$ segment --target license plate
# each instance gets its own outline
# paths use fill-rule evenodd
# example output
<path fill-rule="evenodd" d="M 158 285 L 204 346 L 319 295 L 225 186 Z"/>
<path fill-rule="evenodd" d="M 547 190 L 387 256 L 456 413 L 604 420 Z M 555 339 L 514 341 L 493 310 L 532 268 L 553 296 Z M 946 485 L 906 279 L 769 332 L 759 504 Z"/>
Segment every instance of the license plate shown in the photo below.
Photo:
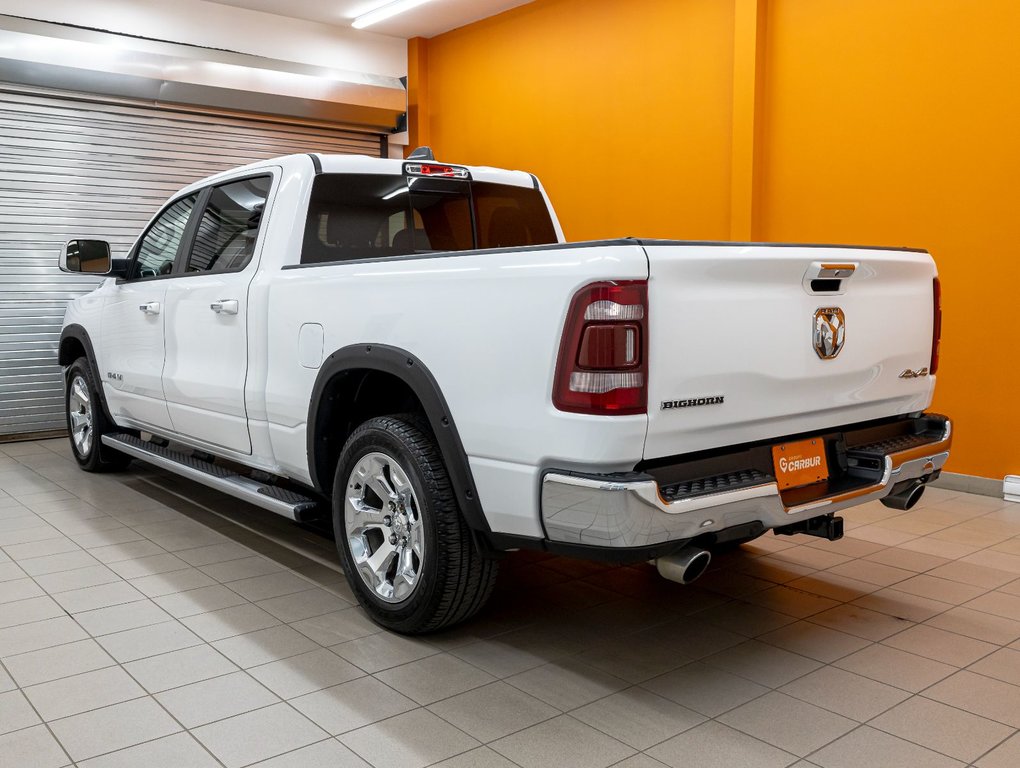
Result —
<path fill-rule="evenodd" d="M 796 442 L 776 445 L 772 447 L 773 464 L 779 490 L 816 483 L 828 479 L 828 472 L 824 441 L 820 437 Z"/>

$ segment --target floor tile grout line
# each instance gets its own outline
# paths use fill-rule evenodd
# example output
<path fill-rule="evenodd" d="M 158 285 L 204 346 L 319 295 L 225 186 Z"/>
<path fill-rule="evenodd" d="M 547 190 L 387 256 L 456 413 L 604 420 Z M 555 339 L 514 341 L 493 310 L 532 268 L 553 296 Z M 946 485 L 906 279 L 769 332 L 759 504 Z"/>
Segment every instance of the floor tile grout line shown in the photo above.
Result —
<path fill-rule="evenodd" d="M 896 689 L 912 696 L 917 695 L 918 691 L 902 687 L 891 682 L 874 678 L 861 672 L 837 666 L 834 662 L 831 666 L 835 666 L 835 668 L 858 675 L 874 682 L 880 683 Z M 912 652 L 883 645 L 879 642 L 875 642 L 860 651 L 863 651 L 876 645 L 913 656 L 926 661 L 935 661 L 946 666 L 954 667 L 954 671 L 939 679 L 935 684 L 944 680 L 960 671 L 961 668 L 921 656 Z M 841 657 L 837 661 L 841 661 L 847 657 Z"/>
<path fill-rule="evenodd" d="M 1004 738 L 999 742 L 977 757 L 967 763 L 968 766 L 974 766 L 982 760 L 1007 742 L 1015 737 L 1019 731 L 1014 731 L 1014 733 Z"/>
<path fill-rule="evenodd" d="M 1004 647 L 999 647 L 964 667 L 958 667 L 954 673 L 918 691 L 915 695 L 972 715 L 1019 730 L 1020 726 L 1011 724 L 969 711 L 927 695 L 927 692 L 962 672 L 967 672 L 1019 690 L 1020 694 L 1020 687 L 1015 684 L 977 672 L 970 671 L 969 667 L 990 657 Z"/>
<path fill-rule="evenodd" d="M 147 625 L 143 625 L 136 627 L 129 628 L 121 631 L 127 632 L 125 631 L 132 631 L 135 629 L 142 629 L 153 626 L 157 626 L 163 623 L 177 623 L 181 624 L 182 623 L 178 617 L 171 617 L 169 620 Z M 95 642 L 96 642 L 102 647 L 101 643 L 99 643 L 98 638 L 108 636 L 114 634 L 119 634 L 119 631 L 114 633 L 107 633 L 106 635 L 94 636 L 89 633 L 87 638 Z M 211 642 L 205 640 L 199 637 L 199 641 L 201 641 L 195 645 L 208 645 L 214 649 L 218 653 L 222 656 L 224 654 L 214 647 Z M 132 661 L 136 661 L 141 660 L 144 658 L 153 658 L 160 655 L 165 655 L 165 653 L 171 653 L 175 651 L 170 651 L 168 652 L 164 652 L 145 657 L 141 657 L 138 659 L 132 659 Z M 64 676 L 60 678 L 56 678 L 55 680 L 65 679 L 76 676 L 79 674 L 86 674 L 89 672 L 85 672 L 81 673 L 77 673 L 70 675 Z M 113 662 L 110 666 L 116 665 L 123 667 L 124 663 L 120 662 L 113 658 Z M 81 641 L 71 641 L 68 643 L 64 643 L 57 646 L 51 646 L 54 647 L 60 647 L 63 645 L 68 645 L 77 642 Z M 75 614 L 67 614 L 70 618 L 74 619 Z M 238 635 L 230 636 L 235 637 L 243 635 L 249 633 L 241 633 Z M 94 610 L 103 610 L 103 608 L 91 609 Z M 118 607 L 117 605 L 107 606 L 108 607 Z M 216 611 L 208 611 L 204 613 L 211 613 Z M 23 653 L 30 653 L 35 651 L 27 651 Z M 118 605 L 131 604 L 129 603 L 123 603 Z M 87 613 L 91 611 L 83 611 L 82 613 Z M 140 600 L 138 601 L 132 601 L 135 602 L 144 602 Z M 200 613 L 194 615 L 204 615 Z M 104 652 L 108 653 L 104 647 Z M 221 638 L 224 639 L 230 639 L 229 637 L 227 638 Z M 12 655 L 8 657 L 12 657 L 16 655 Z M 248 671 L 242 669 L 240 671 Z M 325 648 L 325 647 L 320 645 L 320 647 Z M 185 618 L 191 618 L 190 617 L 183 617 Z M 195 646 L 188 646 L 191 647 L 197 647 Z M 18 655 L 24 655 L 22 654 L 15 654 Z M 234 663 L 229 659 L 226 660 L 230 661 Z M 54 682 L 52 681 L 45 681 L 48 682 Z M 253 604 L 250 601 L 249 604 Z M 186 627 L 187 629 L 186 625 L 181 625 Z M 259 631 L 258 629 L 253 631 Z M 254 666 L 260 666 L 259 664 Z M 89 671 L 95 671 L 94 669 Z M 226 674 L 232 674 L 231 672 Z M 149 695 L 155 695 L 154 693 Z M 182 648 L 178 650 L 183 650 Z M 130 663 L 129 661 L 125 663 Z M 124 671 L 127 672 L 127 670 Z M 36 622 L 31 622 L 34 623 Z M 20 626 L 22 625 L 17 625 Z M 368 673 L 363 673 L 366 674 Z M 144 690 L 144 685 L 143 688 Z M 181 686 L 176 686 L 179 687 Z M 167 689 L 170 690 L 172 689 Z"/>
<path fill-rule="evenodd" d="M 261 759 L 251 764 L 247 764 L 250 766 L 257 766 L 258 764 L 267 760 L 274 760 L 288 756 L 317 745 L 335 741 L 339 742 L 337 737 L 330 735 L 325 738 L 305 745 L 294 748 L 269 758 Z M 353 750 L 349 750 L 353 754 L 357 754 Z M 341 744 L 347 750 L 346 745 Z"/>
<path fill-rule="evenodd" d="M 150 693 L 146 687 L 132 675 L 129 670 L 125 668 L 123 664 L 122 664 L 115 659 L 114 660 L 119 668 L 140 687 L 141 690 L 146 692 L 146 695 L 150 698 L 152 698 L 155 703 L 185 731 L 190 732 L 188 728 L 184 728 L 183 724 L 178 721 L 176 717 L 162 706 L 161 702 L 157 699 L 156 699 L 154 694 Z M 76 619 L 74 614 L 72 614 L 65 609 L 61 606 L 59 606 L 72 621 L 85 633 L 87 637 L 98 643 L 98 638 L 90 632 Z M 239 670 L 244 672 L 247 674 L 245 670 L 240 670 L 240 668 L 207 641 L 203 638 L 200 638 L 206 646 L 210 647 L 212 651 L 216 653 L 226 660 L 226 661 L 234 666 Z M 43 719 L 29 698 L 25 696 L 26 699 L 42 722 L 46 723 L 48 730 L 55 739 L 56 735 L 52 732 L 52 730 L 49 726 L 49 722 Z M 169 623 L 167 622 L 157 622 L 157 623 L 148 625 L 144 625 L 141 627 L 134 627 L 130 629 L 135 629 L 142 628 L 145 626 L 154 626 L 160 623 Z M 90 711 L 94 711 L 97 709 L 101 709 L 105 707 L 98 707 L 90 710 L 86 710 L 86 712 L 78 713 L 76 714 L 84 714 Z M 107 607 L 117 607 L 115 606 L 106 606 L 103 608 L 92 609 L 95 610 L 102 610 Z M 36 582 L 36 586 L 37 586 L 45 592 L 44 588 Z M 66 679 L 77 675 L 71 675 L 59 679 Z M 63 743 L 58 740 L 63 750 L 64 746 Z M 122 578 L 118 576 L 122 581 L 127 582 L 127 580 Z M 18 685 L 17 681 L 11 676 L 14 681 L 16 685 Z M 104 651 L 109 655 L 108 651 L 104 647 Z M 207 750 L 204 744 L 202 744 L 203 749 Z M 81 613 L 87 613 L 90 611 L 82 611 Z M 18 691 L 22 690 L 19 684 Z M 115 706 L 116 704 L 108 705 L 106 706 Z M 125 701 L 130 701 L 135 699 L 129 699 Z M 138 601 L 132 601 L 135 602 L 143 602 L 140 600 Z M 127 604 L 131 604 L 129 603 L 123 603 L 120 605 Z M 2 659 L 0 659 L 0 664 L 2 664 Z M 258 682 L 255 678 L 251 678 L 257 682 Z M 78 673 L 81 674 L 88 674 L 87 672 L 85 673 Z M 28 578 L 33 578 L 33 582 L 34 580 L 33 576 Z M 68 717 L 75 716 L 76 715 L 71 715 Z M 107 633 L 110 634 L 117 634 L 115 633 Z M 137 698 L 144 698 L 144 696 Z M 119 703 L 125 703 L 123 702 L 116 702 Z M 66 645 L 66 643 L 60 645 Z M 63 719 L 62 717 L 57 719 Z M 76 641 L 70 641 L 73 642 L 78 642 Z M 156 654 L 159 655 L 164 655 L 162 654 Z M 46 593 L 47 595 L 50 593 Z"/>
<path fill-rule="evenodd" d="M 321 617 L 337 611 L 339 609 L 328 610 L 322 613 L 318 613 L 293 620 L 293 622 L 285 620 L 260 604 L 278 598 L 264 598 L 253 603 L 266 611 L 285 624 L 295 623 L 299 621 L 305 621 Z M 290 597 L 312 591 L 319 590 L 326 591 L 320 586 L 316 586 L 311 589 L 287 595 L 282 595 L 277 597 Z M 330 595 L 347 604 L 347 607 L 352 608 L 356 607 L 356 604 L 350 604 L 343 598 L 329 593 Z M 348 608 L 342 608 L 341 610 L 345 610 Z"/>
<path fill-rule="evenodd" d="M 570 716 L 577 721 L 592 728 L 606 736 L 637 750 L 638 752 L 643 754 L 649 750 L 674 738 L 679 735 L 686 733 L 709 722 L 716 722 L 715 717 L 709 716 L 699 711 L 656 693 L 645 689 L 641 689 L 647 692 L 664 699 L 693 713 L 704 719 L 702 720 L 644 748 L 638 748 L 621 741 L 618 737 L 613 736 L 597 726 L 587 723 L 574 715 L 574 713 L 591 705 L 599 702 L 619 693 L 625 693 L 635 688 L 640 688 L 639 684 L 630 687 L 586 703 L 567 711 L 561 713 Z M 762 694 L 744 703 L 748 703 L 768 694 Z M 754 738 L 758 738 L 748 734 L 744 734 Z M 738 708 L 744 704 L 734 708 Z M 733 728 L 727 725 L 726 727 Z M 727 724 L 719 723 L 723 725 Z"/>
<path fill-rule="evenodd" d="M 96 560 L 94 565 L 78 566 L 72 568 L 57 570 L 59 571 L 48 571 L 42 574 L 34 574 L 43 576 L 52 575 L 56 575 L 82 569 L 82 568 L 95 567 L 95 565 L 108 565 Z M 59 553 L 55 555 L 42 556 L 38 558 L 30 558 L 33 559 L 41 559 L 49 557 L 58 557 L 64 554 L 73 554 L 76 552 L 72 550 L 71 552 L 65 553 Z M 76 550 L 79 551 L 86 552 L 86 550 Z M 23 560 L 18 563 L 27 562 Z M 29 572 L 25 571 L 26 575 Z"/>
<path fill-rule="evenodd" d="M 737 732 L 746 737 L 754 740 L 790 755 L 795 758 L 790 764 L 795 763 L 799 756 L 793 753 L 788 750 L 766 741 L 759 737 L 745 732 L 734 726 L 719 720 L 720 717 L 741 707 L 768 695 L 770 691 L 753 698 L 746 702 L 709 718 L 706 722 L 711 722 L 726 728 Z M 670 740 L 668 739 L 647 749 L 651 749 Z"/>
<path fill-rule="evenodd" d="M 911 691 L 908 689 L 900 689 L 908 692 L 914 695 L 917 695 L 931 687 L 938 684 L 955 674 L 966 669 L 973 664 L 984 659 L 1005 647 L 1009 645 L 1000 645 L 993 650 L 966 665 L 962 667 L 956 664 L 951 663 L 925 656 L 898 648 L 894 646 L 887 645 L 885 641 L 898 636 L 919 626 L 928 626 L 926 623 L 937 617 L 943 615 L 953 608 L 948 609 L 948 610 L 931 617 L 922 622 L 911 622 L 912 626 L 900 630 L 879 640 L 871 641 L 871 645 L 880 645 L 884 647 L 910 654 L 914 656 L 943 664 L 956 668 L 956 671 L 936 682 L 919 691 Z M 989 643 L 988 641 L 980 640 L 976 638 L 972 638 L 955 632 L 937 627 L 932 626 L 932 628 L 970 640 L 978 640 L 976 641 L 992 645 L 997 645 L 994 643 Z M 848 656 L 866 649 L 871 646 L 866 646 L 865 649 L 860 649 L 837 659 L 832 662 L 820 662 L 828 666 L 830 666 L 836 662 L 844 659 Z M 891 683 L 884 683 L 892 687 L 899 688 L 899 686 L 896 686 Z M 806 617 L 804 621 L 810 621 L 810 617 Z M 867 640 L 870 638 L 860 638 Z M 849 603 L 844 603 L 844 605 L 851 604 Z M 786 651 L 788 652 L 795 653 L 792 651 Z M 891 617 L 895 619 L 899 617 Z M 825 625 L 817 625 L 821 627 Z M 764 643 L 768 641 L 760 641 Z M 862 675 L 863 677 L 867 677 L 866 675 Z M 875 681 L 878 682 L 885 682 L 883 681 Z M 959 607 L 958 605 L 953 607 Z M 910 621 L 908 618 L 906 621 Z"/>
<path fill-rule="evenodd" d="M 994 643 L 976 638 L 970 637 L 957 632 L 928 624 L 931 620 L 944 615 L 953 609 L 962 606 L 953 606 L 948 609 L 928 618 L 921 622 L 912 622 L 913 626 L 902 629 L 876 642 L 885 645 L 887 640 L 901 635 L 908 631 L 920 626 L 928 626 L 929 628 L 967 639 L 988 644 L 995 645 Z M 937 659 L 930 659 L 936 661 L 940 661 Z M 995 614 L 986 614 L 990 616 Z M 923 657 L 927 659 L 932 657 Z M 1004 618 L 1003 616 L 998 618 Z M 888 647 L 894 647 L 893 645 Z M 1005 647 L 1004 645 L 999 647 Z M 941 663 L 947 663 L 946 661 Z"/>
<path fill-rule="evenodd" d="M 858 723 L 857 726 L 839 737 L 823 745 L 812 751 L 801 759 L 810 761 L 810 759 L 841 739 L 845 738 L 856 732 L 866 728 L 875 728 L 865 723 Z M 926 746 L 917 744 L 906 739 L 901 739 L 903 740 L 927 750 L 941 755 L 941 753 Z M 903 738 L 883 731 L 882 732 L 895 738 L 899 739 Z M 956 758 L 949 758 L 954 760 Z M 949 757 L 947 755 L 942 756 Z"/>
<path fill-rule="evenodd" d="M 561 717 L 567 717 L 584 727 L 591 728 L 604 736 L 629 749 L 634 750 L 632 754 L 622 760 L 627 760 L 631 759 L 638 754 L 644 754 L 644 750 L 639 749 L 625 743 L 596 727 L 584 722 L 573 716 L 568 712 L 561 712 L 561 713 L 534 724 L 497 738 L 493 739 L 488 742 L 483 742 L 483 746 L 488 747 L 515 765 L 519 765 L 513 761 L 513 760 L 493 746 L 494 743 Z M 689 729 L 685 729 L 682 733 Z"/>
<path fill-rule="evenodd" d="M 98 706 L 94 706 L 84 710 L 72 712 L 68 714 L 42 720 L 51 724 L 56 723 L 107 708 L 127 703 L 139 701 L 143 699 L 153 697 L 143 687 L 140 693 L 133 695 L 128 698 Z M 27 692 L 27 688 L 22 690 Z M 103 668 L 110 669 L 113 667 Z M 65 680 L 69 678 L 61 678 Z M 26 699 L 28 697 L 26 692 Z"/>
<path fill-rule="evenodd" d="M 217 758 L 206 746 L 205 744 L 191 733 L 191 729 L 184 726 L 173 713 L 169 711 L 143 683 L 134 676 L 131 672 L 118 662 L 118 665 L 124 673 L 138 685 L 141 690 L 145 691 L 147 697 L 151 699 L 157 706 L 181 728 L 181 732 L 185 732 L 205 750 L 221 767 L 225 764 Z M 167 734 L 169 735 L 159 737 L 139 743 L 149 743 L 175 734 Z M 113 750 L 103 754 L 111 754 L 121 750 Z M 122 749 L 128 749 L 137 746 L 139 744 L 135 744 Z M 100 755 L 96 755 L 89 758 L 92 759 Z"/>
<path fill-rule="evenodd" d="M 471 748 L 450 756 L 428 764 L 425 768 L 429 768 L 440 765 L 445 762 L 478 749 L 488 749 L 502 758 L 515 768 L 523 768 L 520 764 L 501 753 L 496 750 L 488 744 L 480 744 L 480 746 Z M 633 755 L 625 759 L 630 759 Z"/>
<path fill-rule="evenodd" d="M 421 704 L 416 701 L 389 683 L 377 677 L 377 674 L 403 666 L 409 665 L 421 660 L 420 658 L 409 662 L 380 670 L 370 673 L 355 665 L 354 666 L 364 673 L 361 677 L 340 683 L 335 686 L 328 686 L 308 693 L 299 695 L 286 700 L 289 703 L 293 702 L 294 700 L 313 693 L 315 693 L 352 682 L 356 680 L 361 680 L 367 677 L 372 679 L 376 682 L 391 690 L 415 704 L 415 707 L 409 710 L 385 717 L 367 724 L 350 729 L 340 734 L 335 735 L 334 738 L 338 739 L 342 736 L 355 730 L 359 730 L 385 721 L 390 720 L 417 709 L 423 709 L 428 711 L 433 715 L 442 720 L 452 727 L 460 731 L 481 744 L 486 745 L 492 742 L 484 742 L 468 733 L 458 726 L 448 720 L 438 713 L 432 711 L 430 707 L 469 692 L 475 691 L 481 688 L 498 683 L 508 684 L 505 679 L 496 677 L 492 680 L 456 693 L 428 703 L 429 704 Z M 532 694 L 525 691 L 521 691 L 525 694 L 553 708 L 558 713 L 539 722 L 545 722 L 565 714 L 567 713 L 558 709 L 560 708 L 548 704 Z M 485 670 L 475 666 L 469 662 L 459 659 L 458 660 L 492 676 L 492 675 Z M 434 654 L 423 658 L 431 658 L 440 654 L 453 655 L 441 650 Z M 498 738 L 503 738 L 507 735 L 518 732 L 532 726 L 526 726 L 526 727 L 500 737 Z M 299 710 L 296 710 L 305 717 L 311 720 L 311 718 L 303 713 Z M 324 729 L 325 727 L 316 723 L 319 727 Z"/>
<path fill-rule="evenodd" d="M 856 718 L 833 710 L 802 698 L 794 693 L 781 690 L 795 681 L 801 680 L 819 670 L 815 671 L 794 679 L 779 688 L 773 689 L 777 692 L 811 705 L 830 713 L 853 721 L 863 725 L 895 708 L 901 704 L 918 695 L 919 694 L 909 692 L 886 683 L 883 684 L 898 691 L 909 694 L 907 697 L 901 700 L 863 721 Z M 856 674 L 846 670 L 842 670 L 851 674 Z M 824 669 L 828 667 L 823 667 L 819 669 Z"/>
<path fill-rule="evenodd" d="M 432 710 L 431 707 L 464 694 L 473 692 L 485 687 L 499 683 L 505 683 L 504 680 L 498 679 L 479 686 L 474 687 L 424 705 L 418 705 L 417 708 L 425 709 L 446 723 L 470 736 L 485 746 L 489 746 L 494 742 L 503 739 L 547 722 L 551 720 L 567 714 L 569 714 L 535 696 L 526 692 L 522 692 L 554 710 L 555 714 L 531 724 L 522 727 L 501 735 L 488 741 L 484 741 L 476 736 L 469 733 L 459 726 L 453 723 L 441 714 Z M 384 719 L 389 719 L 400 715 L 396 715 Z M 381 720 L 376 722 L 383 722 Z"/>
<path fill-rule="evenodd" d="M 309 589 L 303 589 L 292 592 L 288 592 L 281 594 L 277 594 L 267 597 L 260 598 L 257 600 L 253 600 L 240 593 L 235 589 L 230 587 L 230 584 L 248 580 L 248 577 L 221 584 L 223 586 L 240 597 L 248 601 L 249 603 L 258 607 L 257 603 L 262 601 L 274 599 L 281 597 L 290 597 L 301 593 L 305 591 L 312 591 Z M 264 576 L 274 576 L 282 573 L 293 574 L 289 569 L 287 570 L 269 574 L 264 574 Z M 257 576 L 249 578 L 263 578 L 263 576 Z"/>
<path fill-rule="evenodd" d="M 65 746 L 57 737 L 51 727 L 50 722 L 43 718 L 33 702 L 26 694 L 4 663 L 0 658 L 0 668 L 10 677 L 17 687 L 16 689 L 24 699 L 40 722 L 28 727 L 36 727 L 40 724 L 45 726 L 46 730 L 50 737 L 57 745 L 66 756 L 69 764 L 74 764 L 74 762 Z"/>
<path fill-rule="evenodd" d="M 113 750 L 84 758 L 82 762 L 112 755 L 149 744 L 181 734 L 186 734 L 192 738 L 221 768 L 225 768 L 225 764 L 213 755 L 203 743 L 192 734 L 190 730 L 181 726 L 182 730 L 179 731 L 143 741 Z M 181 725 L 171 713 L 165 713 L 180 725 Z M 135 701 L 145 697 L 140 697 L 130 701 Z M 155 699 L 151 694 L 146 697 Z M 160 703 L 156 701 L 157 707 Z"/>
<path fill-rule="evenodd" d="M 878 725 L 869 721 L 860 725 L 866 726 L 882 732 L 899 739 L 913 744 L 951 759 L 959 762 L 966 763 L 972 762 L 978 758 L 970 761 L 952 756 L 945 753 L 931 745 L 922 744 L 912 739 L 905 736 L 893 733 Z M 1007 726 L 1012 728 L 1012 732 L 1005 739 L 1012 738 L 1019 730 L 1011 726 Z M 979 718 L 982 717 L 971 712 L 967 712 L 965 713 Z M 925 698 L 918 694 L 911 698 Z M 901 703 L 905 703 L 911 699 L 909 699 Z M 935 702 L 939 704 L 943 702 Z M 949 704 L 944 706 L 950 706 Z M 957 709 L 954 706 L 953 709 Z M 994 720 L 989 722 L 995 722 Z M 963 710 L 958 710 L 962 711 L 966 712 Z"/>
<path fill-rule="evenodd" d="M 395 714 L 349 730 L 339 735 L 332 736 L 353 753 L 370 764 L 374 765 L 370 759 L 364 756 L 351 746 L 342 741 L 342 737 L 358 731 L 376 726 L 381 723 L 393 720 L 411 713 L 422 710 L 442 721 L 476 743 L 476 745 L 468 749 L 435 762 L 440 762 L 480 747 L 489 745 L 488 744 L 473 736 L 444 718 L 428 709 L 426 705 L 419 705 L 415 702 L 417 706 L 409 710 Z M 292 700 L 287 701 L 301 716 L 307 719 L 321 729 L 325 731 L 326 729 L 307 716 L 291 704 Z M 388 685 L 381 680 L 377 680 L 384 685 Z M 367 675 L 373 677 L 374 679 L 374 675 Z"/>
<path fill-rule="evenodd" d="M 926 700 L 983 720 L 1000 725 L 1011 729 L 1015 732 L 1020 732 L 1020 726 L 1015 725 L 983 715 L 977 713 L 929 696 L 926 696 L 923 692 L 919 692 L 911 698 L 922 698 Z"/>
<path fill-rule="evenodd" d="M 803 674 L 793 678 L 783 684 L 782 686 L 776 687 L 769 686 L 748 677 L 737 672 L 719 668 L 722 671 L 740 678 L 752 683 L 762 686 L 768 689 L 765 693 L 760 694 L 744 702 L 714 716 L 710 719 L 716 720 L 717 718 L 729 713 L 749 703 L 765 696 L 769 693 L 774 692 L 782 693 L 797 699 L 812 706 L 818 707 L 820 709 L 850 720 L 854 720 L 854 718 L 847 717 L 847 716 L 818 705 L 800 698 L 795 695 L 781 690 L 781 688 L 791 684 L 792 683 L 802 679 L 820 670 L 833 665 L 831 663 L 819 662 L 792 651 L 785 649 L 780 649 L 792 654 L 797 655 L 820 664 L 821 666 L 817 667 L 809 672 Z M 892 709 L 910 699 L 921 695 L 922 691 L 912 691 L 905 689 L 900 688 L 890 683 L 884 683 L 882 684 L 889 685 L 891 687 L 909 694 L 908 698 L 892 706 L 885 710 L 881 713 L 875 715 L 867 721 L 862 722 L 860 721 L 855 721 L 862 725 L 866 724 L 872 720 L 880 716 L 891 709 Z M 948 665 L 955 667 L 955 671 L 933 684 L 922 690 L 927 690 L 933 686 L 938 684 L 961 671 L 962 671 L 966 668 L 956 667 L 953 665 Z M 711 654 L 702 658 L 693 660 L 688 663 L 709 663 L 705 661 L 711 656 L 716 654 Z M 663 673 L 666 674 L 671 674 L 671 672 L 681 668 L 687 664 L 679 666 L 670 672 Z M 875 641 L 870 644 L 873 645 L 879 645 L 882 643 L 879 641 Z M 637 684 L 638 686 L 644 688 L 644 684 L 650 681 L 644 681 L 644 683 Z M 860 676 L 870 679 L 865 674 Z M 851 655 L 859 651 L 855 651 L 847 655 Z M 650 692 L 655 693 L 654 691 L 650 691 L 650 689 L 645 688 L 645 690 L 649 690 Z M 1012 727 L 1007 724 L 1003 724 L 1008 727 Z M 725 650 L 719 652 L 724 652 L 728 649 L 723 649 Z M 859 674 L 857 673 L 851 672 L 851 674 Z M 865 648 L 872 647 L 870 646 L 865 646 Z M 850 670 L 842 670 L 845 671 L 850 672 Z M 882 681 L 873 681 L 876 682 L 884 682 Z M 841 659 L 846 657 L 844 655 Z M 837 669 L 843 669 L 838 667 L 837 667 Z M 721 724 L 726 725 L 725 722 Z M 975 713 L 968 713 L 971 714 L 977 714 Z M 750 639 L 756 639 L 755 637 Z M 926 658 L 924 657 L 918 657 L 921 658 Z M 940 703 L 945 703 L 943 702 L 937 702 Z M 991 721 L 994 722 L 999 722 L 997 721 Z M 660 677 L 664 675 L 659 675 Z M 708 665 L 712 666 L 711 664 Z"/>
<path fill-rule="evenodd" d="M 990 674 L 972 669 L 974 665 L 1004 650 L 1016 650 L 1007 645 L 999 647 L 995 650 L 971 663 L 966 666 L 959 669 L 960 672 L 965 671 L 978 676 L 1020 689 L 1020 683 L 1015 683 L 999 678 L 997 678 Z"/>
<path fill-rule="evenodd" d="M 269 557 L 252 549 L 246 545 L 235 542 L 228 537 L 224 537 L 229 541 L 248 550 L 250 554 L 230 560 L 198 566 L 190 565 L 178 570 L 184 570 L 191 568 L 198 570 L 219 584 L 229 589 L 229 584 L 233 581 L 240 581 L 249 578 L 257 578 L 260 576 L 250 576 L 224 581 L 208 574 L 204 569 L 214 565 L 219 565 L 223 563 L 234 562 L 237 560 L 247 559 L 251 557 L 260 557 L 274 563 L 280 570 L 276 572 L 288 572 L 309 583 L 310 588 L 315 587 L 324 588 L 319 585 L 307 579 L 301 574 L 297 574 L 290 568 L 273 560 Z M 131 526 L 126 526 L 136 533 L 157 546 L 161 546 L 156 542 L 149 538 L 143 533 L 138 531 Z M 216 546 L 216 544 L 211 545 L 202 545 L 187 549 L 198 549 L 207 546 Z M 165 550 L 169 554 L 177 556 L 177 553 Z M 272 571 L 271 573 L 260 575 L 273 575 Z M 186 549 L 178 551 L 188 551 Z"/>

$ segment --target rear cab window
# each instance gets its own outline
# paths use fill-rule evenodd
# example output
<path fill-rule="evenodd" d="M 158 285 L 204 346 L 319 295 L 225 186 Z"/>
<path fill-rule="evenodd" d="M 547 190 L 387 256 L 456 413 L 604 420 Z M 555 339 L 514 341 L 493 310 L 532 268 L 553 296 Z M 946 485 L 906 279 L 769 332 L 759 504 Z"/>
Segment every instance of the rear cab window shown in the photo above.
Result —
<path fill-rule="evenodd" d="M 536 188 L 456 179 L 344 173 L 319 175 L 314 179 L 304 236 L 301 264 L 313 264 L 401 256 L 419 253 L 449 252 L 500 247 L 523 247 L 557 242 L 556 232 L 544 198 Z"/>

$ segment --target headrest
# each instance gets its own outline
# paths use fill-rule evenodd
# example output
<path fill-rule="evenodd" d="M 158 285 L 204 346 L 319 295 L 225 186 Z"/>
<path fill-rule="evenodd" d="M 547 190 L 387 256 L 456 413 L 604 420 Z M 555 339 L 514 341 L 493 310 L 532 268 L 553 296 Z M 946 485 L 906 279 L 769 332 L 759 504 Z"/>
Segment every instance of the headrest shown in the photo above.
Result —
<path fill-rule="evenodd" d="M 344 208 L 330 211 L 327 218 L 326 233 L 328 245 L 363 248 L 372 246 L 378 233 L 381 222 L 379 212 L 369 209 Z"/>
<path fill-rule="evenodd" d="M 413 233 L 410 228 L 406 228 L 397 232 L 394 236 L 392 243 L 392 247 L 396 250 L 406 253 L 412 253 L 414 250 Z"/>

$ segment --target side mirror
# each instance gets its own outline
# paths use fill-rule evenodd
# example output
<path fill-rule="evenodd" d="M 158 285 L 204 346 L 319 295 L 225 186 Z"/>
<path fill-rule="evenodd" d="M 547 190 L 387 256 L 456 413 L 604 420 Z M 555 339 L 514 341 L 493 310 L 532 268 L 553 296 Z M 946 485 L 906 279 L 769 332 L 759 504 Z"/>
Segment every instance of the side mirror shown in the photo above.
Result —
<path fill-rule="evenodd" d="M 72 273 L 83 273 L 100 275 L 109 274 L 113 266 L 109 244 L 105 241 L 97 240 L 70 240 L 62 247 L 59 264 L 61 271 Z"/>

